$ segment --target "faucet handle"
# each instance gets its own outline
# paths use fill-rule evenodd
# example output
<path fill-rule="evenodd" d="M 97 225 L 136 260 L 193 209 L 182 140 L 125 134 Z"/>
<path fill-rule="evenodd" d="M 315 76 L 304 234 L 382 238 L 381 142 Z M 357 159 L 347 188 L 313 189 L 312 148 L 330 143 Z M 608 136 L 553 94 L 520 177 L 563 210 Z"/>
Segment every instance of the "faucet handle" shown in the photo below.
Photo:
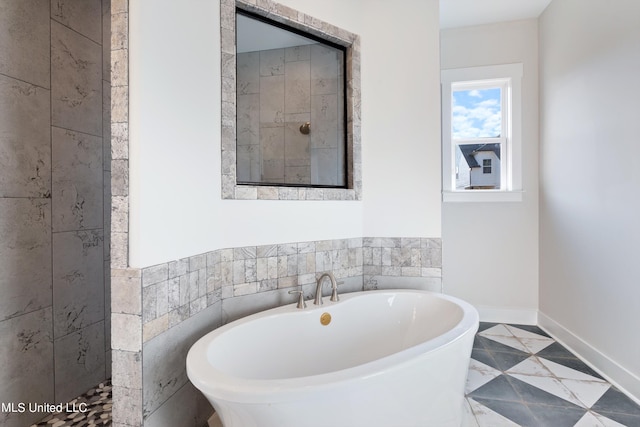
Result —
<path fill-rule="evenodd" d="M 338 302 L 339 300 L 339 298 L 337 288 L 338 285 L 344 284 L 344 281 L 339 281 L 341 282 L 336 282 L 336 287 L 332 289 L 332 295 L 331 293 L 330 301 L 334 302 Z"/>
<path fill-rule="evenodd" d="M 302 309 L 306 308 L 306 303 L 304 299 L 304 296 L 303 291 L 299 290 L 291 290 L 287 293 L 292 294 L 299 294 L 298 301 L 296 306 L 298 309 Z"/>

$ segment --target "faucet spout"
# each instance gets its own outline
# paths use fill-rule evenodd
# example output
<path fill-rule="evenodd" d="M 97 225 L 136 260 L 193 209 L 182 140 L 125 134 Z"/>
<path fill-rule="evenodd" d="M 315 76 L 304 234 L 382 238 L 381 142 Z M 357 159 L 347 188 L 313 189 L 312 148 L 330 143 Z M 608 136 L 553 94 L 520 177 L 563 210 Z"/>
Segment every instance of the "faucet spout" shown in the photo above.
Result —
<path fill-rule="evenodd" d="M 337 289 L 337 283 L 335 277 L 332 272 L 325 272 L 318 278 L 316 288 L 314 303 L 316 305 L 323 305 L 322 296 L 322 286 L 324 278 L 328 277 L 330 280 L 332 288 L 332 294 L 330 300 L 334 302 L 339 300 Z"/>

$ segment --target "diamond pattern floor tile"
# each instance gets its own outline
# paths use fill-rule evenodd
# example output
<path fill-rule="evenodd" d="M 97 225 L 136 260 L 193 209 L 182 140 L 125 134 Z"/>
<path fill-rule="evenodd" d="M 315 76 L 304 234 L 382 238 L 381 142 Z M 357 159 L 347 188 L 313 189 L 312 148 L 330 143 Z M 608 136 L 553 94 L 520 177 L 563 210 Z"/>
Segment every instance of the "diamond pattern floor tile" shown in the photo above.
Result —
<path fill-rule="evenodd" d="M 475 421 L 479 427 L 519 427 L 519 425 L 510 419 L 491 409 L 489 405 L 494 406 L 490 400 L 483 399 L 483 404 L 478 402 L 470 398 L 468 400 L 472 411 L 475 416 Z M 513 416 L 518 413 L 518 410 L 527 411 L 527 408 L 517 407 L 508 408 L 509 404 L 501 405 L 498 401 L 497 405 L 501 406 L 501 411 L 510 413 Z M 527 415 L 516 417 L 519 418 L 529 417 L 532 420 L 532 414 L 525 414 Z"/>
<path fill-rule="evenodd" d="M 550 377 L 536 376 L 515 374 L 511 374 L 509 376 L 534 387 L 530 390 L 542 391 L 578 406 L 583 406 L 582 402 L 556 378 Z M 535 397 L 528 400 L 529 401 L 536 401 L 541 398 L 539 392 Z M 552 401 L 560 406 L 563 406 L 554 399 Z"/>
<path fill-rule="evenodd" d="M 540 376 L 551 377 L 552 373 L 542 364 L 538 358 L 534 356 L 530 356 L 525 360 L 509 369 L 506 373 L 513 374 L 517 374 L 535 376 Z"/>
<path fill-rule="evenodd" d="M 544 358 L 543 357 L 539 357 L 540 362 L 555 376 L 559 378 L 576 380 L 583 381 L 606 382 L 605 380 L 601 379 L 564 365 Z"/>
<path fill-rule="evenodd" d="M 630 427 L 640 427 L 640 407 L 628 397 L 616 389 L 612 387 L 590 408 L 595 412 L 624 425 Z"/>
<path fill-rule="evenodd" d="M 605 382 L 581 381 L 566 379 L 560 379 L 560 381 L 566 388 L 570 390 L 585 407 L 590 408 L 601 398 L 603 394 L 607 392 L 611 385 Z"/>
<path fill-rule="evenodd" d="M 497 400 L 482 398 L 475 398 L 478 404 L 484 406 L 502 417 L 506 418 L 510 423 L 506 425 L 529 426 L 533 426 L 537 425 L 537 421 L 528 406 L 521 402 L 515 401 Z M 483 424 L 480 426 L 493 427 L 491 423 Z"/>
<path fill-rule="evenodd" d="M 640 427 L 640 406 L 628 397 L 613 387 L 596 372 L 537 326 L 481 323 L 473 347 L 467 386 L 467 398 L 479 427 L 509 426 L 552 427 Z"/>
<path fill-rule="evenodd" d="M 473 359 L 470 362 L 467 378 L 466 387 L 465 392 L 470 393 L 503 373 L 495 369 L 490 366 Z"/>
<path fill-rule="evenodd" d="M 584 416 L 586 410 L 579 408 L 574 408 L 566 407 L 562 408 L 558 407 L 551 407 L 539 404 L 528 404 L 529 409 L 532 411 L 537 421 L 535 425 L 542 426 L 565 427 L 574 427 L 577 422 Z"/>
<path fill-rule="evenodd" d="M 505 371 L 527 359 L 531 355 L 528 353 L 511 351 L 507 352 L 499 351 L 488 351 L 494 361 L 494 365 L 490 365 L 498 370 Z"/>

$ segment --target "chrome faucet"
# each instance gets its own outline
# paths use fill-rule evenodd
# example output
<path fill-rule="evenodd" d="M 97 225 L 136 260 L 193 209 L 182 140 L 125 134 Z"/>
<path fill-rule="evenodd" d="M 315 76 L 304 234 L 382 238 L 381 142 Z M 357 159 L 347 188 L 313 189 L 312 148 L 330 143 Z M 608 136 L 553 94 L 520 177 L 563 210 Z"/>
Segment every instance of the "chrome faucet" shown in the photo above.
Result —
<path fill-rule="evenodd" d="M 315 305 L 323 305 L 322 296 L 322 288 L 323 280 L 326 276 L 330 279 L 332 288 L 332 294 L 330 300 L 331 301 L 335 302 L 339 301 L 337 289 L 337 283 L 335 277 L 332 272 L 325 272 L 318 278 L 317 283 L 314 302 Z"/>
<path fill-rule="evenodd" d="M 292 294 L 298 294 L 298 299 L 296 307 L 299 309 L 303 309 L 306 308 L 306 303 L 304 299 L 304 295 L 303 291 L 299 290 L 291 290 L 287 293 Z"/>

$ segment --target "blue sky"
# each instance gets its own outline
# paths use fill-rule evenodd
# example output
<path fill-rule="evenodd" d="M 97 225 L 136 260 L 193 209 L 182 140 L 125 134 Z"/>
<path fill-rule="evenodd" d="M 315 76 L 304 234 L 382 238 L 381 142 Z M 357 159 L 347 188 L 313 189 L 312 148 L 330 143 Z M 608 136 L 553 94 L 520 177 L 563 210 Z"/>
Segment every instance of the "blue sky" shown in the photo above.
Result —
<path fill-rule="evenodd" d="M 454 139 L 489 137 L 498 137 L 501 133 L 501 122 L 502 118 L 501 107 L 501 88 L 490 88 L 488 89 L 458 90 L 453 92 L 452 125 L 452 135 Z"/>

